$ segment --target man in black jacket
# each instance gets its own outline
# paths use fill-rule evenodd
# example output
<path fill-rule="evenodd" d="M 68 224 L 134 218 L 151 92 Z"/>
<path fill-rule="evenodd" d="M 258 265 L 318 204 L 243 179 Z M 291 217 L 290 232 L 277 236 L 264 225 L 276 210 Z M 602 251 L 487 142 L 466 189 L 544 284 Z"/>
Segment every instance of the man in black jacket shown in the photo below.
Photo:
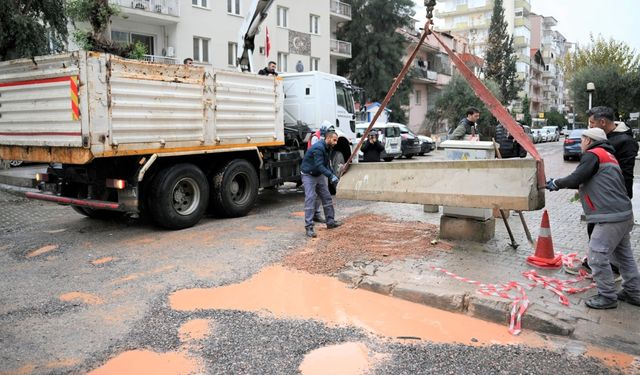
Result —
<path fill-rule="evenodd" d="M 464 140 L 465 136 L 472 135 L 476 134 L 476 123 L 479 119 L 480 115 L 480 111 L 474 107 L 470 107 L 466 112 L 466 118 L 462 119 L 457 126 L 450 135 L 449 139 L 454 140 Z"/>
<path fill-rule="evenodd" d="M 385 149 L 384 145 L 378 140 L 377 134 L 373 131 L 368 134 L 368 140 L 364 144 L 361 149 L 363 153 L 363 162 L 379 162 L 381 158 L 381 154 Z"/>
<path fill-rule="evenodd" d="M 598 106 L 591 109 L 587 112 L 589 119 L 589 128 L 597 127 L 603 130 L 607 136 L 609 143 L 615 148 L 614 155 L 620 164 L 625 182 L 625 188 L 630 199 L 633 195 L 633 184 L 635 159 L 638 153 L 639 146 L 637 142 L 633 139 L 632 130 L 621 121 L 618 125 L 614 121 L 614 109 L 603 106 Z"/>
<path fill-rule="evenodd" d="M 259 71 L 258 72 L 259 75 L 272 76 L 278 76 L 278 74 L 276 71 L 276 62 L 272 61 L 268 62 L 268 66 L 264 68 Z"/>

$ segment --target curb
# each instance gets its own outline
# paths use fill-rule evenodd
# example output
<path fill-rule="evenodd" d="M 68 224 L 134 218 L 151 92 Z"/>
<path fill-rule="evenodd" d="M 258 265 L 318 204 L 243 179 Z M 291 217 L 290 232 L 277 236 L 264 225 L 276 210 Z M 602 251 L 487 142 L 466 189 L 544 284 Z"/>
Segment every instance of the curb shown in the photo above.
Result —
<path fill-rule="evenodd" d="M 443 310 L 464 314 L 476 318 L 496 323 L 508 325 L 511 307 L 511 302 L 493 297 L 482 296 L 468 291 L 452 292 L 443 290 L 442 286 L 406 283 L 395 283 L 391 278 L 373 275 L 369 276 L 362 272 L 353 269 L 349 269 L 336 274 L 339 280 L 355 287 Z M 570 336 L 575 330 L 575 319 L 563 314 L 551 314 L 543 310 L 541 306 L 532 304 L 522 318 L 522 328 L 549 334 L 564 336 Z"/>

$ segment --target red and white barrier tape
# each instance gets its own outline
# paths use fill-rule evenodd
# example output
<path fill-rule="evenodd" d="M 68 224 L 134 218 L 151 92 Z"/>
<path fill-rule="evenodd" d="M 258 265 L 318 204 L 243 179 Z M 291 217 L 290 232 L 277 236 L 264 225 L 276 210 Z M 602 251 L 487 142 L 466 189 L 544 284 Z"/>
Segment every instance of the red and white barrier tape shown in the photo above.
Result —
<path fill-rule="evenodd" d="M 478 286 L 477 293 L 488 296 L 494 296 L 512 301 L 510 315 L 509 332 L 514 335 L 518 335 L 521 331 L 522 317 L 526 311 L 529 305 L 529 300 L 525 292 L 524 286 L 516 281 L 512 281 L 504 284 L 488 284 L 478 281 L 460 276 L 440 267 L 431 266 L 433 270 L 443 273 L 457 280 Z M 535 270 L 523 271 L 522 276 L 533 282 L 528 287 L 532 288 L 539 286 L 550 291 L 559 297 L 559 302 L 565 306 L 569 306 L 569 301 L 564 293 L 571 294 L 580 293 L 595 287 L 594 283 L 582 288 L 577 288 L 570 285 L 581 282 L 589 278 L 588 274 L 581 272 L 579 276 L 573 279 L 564 280 L 540 275 Z M 573 267 L 577 257 L 576 253 L 561 256 L 564 267 Z M 509 294 L 513 290 L 517 292 L 514 294 Z"/>

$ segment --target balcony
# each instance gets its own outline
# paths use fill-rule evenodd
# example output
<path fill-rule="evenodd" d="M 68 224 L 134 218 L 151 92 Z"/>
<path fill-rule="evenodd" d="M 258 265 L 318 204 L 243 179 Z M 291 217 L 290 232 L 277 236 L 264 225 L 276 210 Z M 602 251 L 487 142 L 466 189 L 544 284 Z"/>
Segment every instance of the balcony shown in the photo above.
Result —
<path fill-rule="evenodd" d="M 150 55 L 143 55 L 143 60 L 148 62 L 166 64 L 178 64 L 178 60 L 174 58 L 164 56 Z"/>
<path fill-rule="evenodd" d="M 484 5 L 477 7 L 470 7 L 466 4 L 459 5 L 454 9 L 448 9 L 440 11 L 438 10 L 435 11 L 435 15 L 442 18 L 455 15 L 456 16 L 474 13 L 490 11 L 493 9 L 493 2 L 487 1 Z"/>
<path fill-rule="evenodd" d="M 352 10 L 351 5 L 340 1 L 334 0 L 330 0 L 330 12 L 331 16 L 335 16 L 343 20 L 350 21 L 352 18 Z"/>
<path fill-rule="evenodd" d="M 519 17 L 517 18 L 515 18 L 515 23 L 514 21 L 515 27 L 517 27 L 524 26 L 528 28 L 530 28 L 530 24 L 528 19 L 527 18 Z"/>
<path fill-rule="evenodd" d="M 342 58 L 351 58 L 352 56 L 351 47 L 351 43 L 334 39 L 330 39 L 330 54 Z"/>
<path fill-rule="evenodd" d="M 531 5 L 529 0 L 516 0 L 514 6 L 515 9 L 521 9 L 519 8 L 525 9 L 529 11 L 531 10 Z"/>
<path fill-rule="evenodd" d="M 438 73 L 435 71 L 429 70 L 425 68 L 415 67 L 411 68 L 412 77 L 415 81 L 430 83 L 437 83 L 438 77 Z"/>
<path fill-rule="evenodd" d="M 529 46 L 529 39 L 523 36 L 516 36 L 514 39 L 514 45 L 517 49 L 517 47 L 522 47 Z"/>
<path fill-rule="evenodd" d="M 555 72 L 553 71 L 548 71 L 546 70 L 542 72 L 542 77 L 545 78 L 555 78 L 556 76 Z"/>
<path fill-rule="evenodd" d="M 110 0 L 111 4 L 119 5 L 122 11 L 122 15 L 129 21 L 158 25 L 168 25 L 178 23 L 180 14 L 180 0 Z"/>

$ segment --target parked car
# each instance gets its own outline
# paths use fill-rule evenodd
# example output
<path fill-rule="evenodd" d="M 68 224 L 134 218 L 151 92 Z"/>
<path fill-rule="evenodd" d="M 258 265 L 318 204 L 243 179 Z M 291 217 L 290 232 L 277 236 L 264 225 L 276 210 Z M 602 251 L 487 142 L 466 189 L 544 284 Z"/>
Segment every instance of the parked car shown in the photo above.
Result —
<path fill-rule="evenodd" d="M 571 131 L 564 141 L 563 148 L 563 160 L 567 161 L 573 158 L 580 159 L 582 151 L 581 150 L 581 141 L 582 133 L 587 129 L 577 129 Z"/>
<path fill-rule="evenodd" d="M 525 125 L 522 125 L 523 129 L 533 144 L 534 143 L 535 143 L 531 128 L 529 126 Z"/>
<path fill-rule="evenodd" d="M 401 142 L 402 141 L 400 128 L 396 125 L 388 123 L 376 123 L 374 127 L 371 131 L 378 133 L 378 140 L 386 147 L 381 156 L 384 161 L 391 162 L 394 158 L 398 158 L 402 156 Z M 369 125 L 369 123 L 363 123 L 356 126 L 356 132 L 357 142 Z M 362 152 L 359 150 L 359 160 L 362 160 Z"/>
<path fill-rule="evenodd" d="M 421 149 L 419 155 L 422 156 L 425 154 L 430 152 L 435 149 L 435 142 L 429 137 L 422 135 L 418 135 L 418 138 L 420 142 Z"/>
<path fill-rule="evenodd" d="M 531 129 L 531 131 L 534 143 L 539 143 L 543 141 L 543 136 L 541 132 L 541 129 Z"/>
<path fill-rule="evenodd" d="M 409 159 L 421 152 L 420 141 L 417 135 L 414 134 L 406 125 L 397 123 L 388 123 L 391 124 L 396 125 L 400 128 L 402 140 L 402 154 L 405 158 Z"/>
<path fill-rule="evenodd" d="M 560 137 L 557 126 L 544 126 L 542 129 L 547 131 L 548 135 L 547 136 L 547 140 L 550 141 L 558 141 Z"/>
<path fill-rule="evenodd" d="M 560 134 L 566 138 L 570 133 L 571 131 L 572 130 L 568 129 L 568 126 L 564 126 L 561 131 Z"/>

